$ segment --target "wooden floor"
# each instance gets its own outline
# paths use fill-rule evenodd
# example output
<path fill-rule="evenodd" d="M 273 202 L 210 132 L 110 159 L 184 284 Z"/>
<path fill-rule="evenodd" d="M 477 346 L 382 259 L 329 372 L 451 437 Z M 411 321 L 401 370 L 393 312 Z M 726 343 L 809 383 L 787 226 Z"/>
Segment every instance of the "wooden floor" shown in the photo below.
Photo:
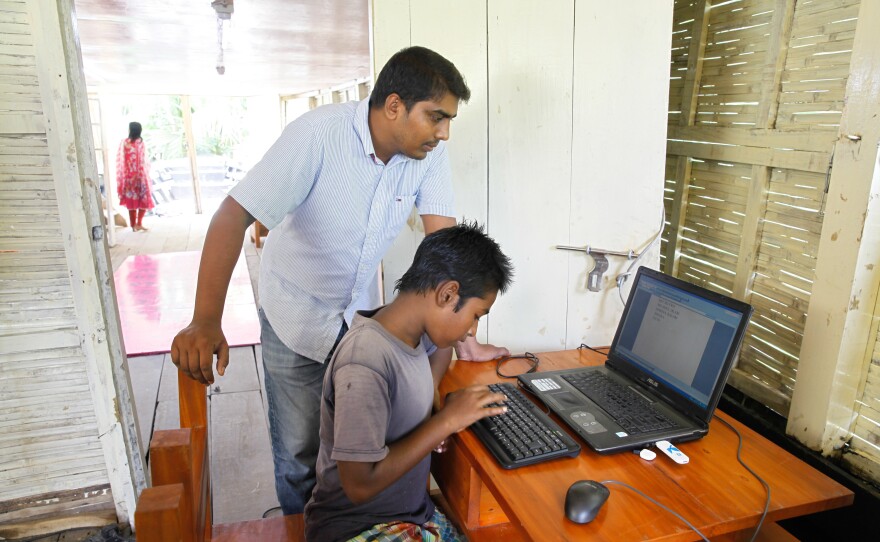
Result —
<path fill-rule="evenodd" d="M 216 379 L 209 391 L 210 449 L 214 524 L 259 519 L 268 510 L 278 506 L 274 488 L 273 464 L 269 440 L 260 346 L 232 348 L 226 376 Z M 146 451 L 153 431 L 179 427 L 176 370 L 168 354 L 128 358 L 128 365 L 139 425 L 139 434 Z M 150 229 L 146 232 L 134 232 L 127 228 L 116 228 L 116 244 L 109 250 L 114 271 L 130 255 L 201 250 L 211 215 L 172 217 L 146 217 L 143 224 Z M 259 267 L 259 252 L 247 237 L 244 247 L 257 305 L 259 301 L 256 289 Z"/>

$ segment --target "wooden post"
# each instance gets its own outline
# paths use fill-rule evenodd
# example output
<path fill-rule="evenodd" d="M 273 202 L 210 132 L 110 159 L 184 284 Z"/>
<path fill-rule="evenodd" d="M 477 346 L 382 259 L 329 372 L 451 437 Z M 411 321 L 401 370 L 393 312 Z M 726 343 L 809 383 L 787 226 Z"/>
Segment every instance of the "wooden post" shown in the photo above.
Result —
<path fill-rule="evenodd" d="M 811 448 L 829 454 L 840 448 L 848 434 L 858 390 L 864 380 L 875 337 L 870 335 L 880 276 L 880 165 L 878 161 L 878 144 L 880 140 L 880 47 L 880 1 L 860 3 L 846 92 L 846 103 L 841 118 L 827 198 L 826 210 L 818 250 L 816 271 L 799 360 L 797 381 L 794 389 L 788 421 L 787 432 Z"/>
<path fill-rule="evenodd" d="M 770 28 L 771 36 L 763 70 L 762 86 L 755 127 L 769 129 L 775 127 L 782 79 L 793 23 L 795 0 L 776 0 Z M 761 228 L 767 205 L 767 198 L 771 176 L 771 168 L 763 165 L 753 165 L 745 215 L 742 226 L 739 254 L 734 281 L 732 297 L 748 301 L 760 244 Z"/>
<path fill-rule="evenodd" d="M 207 386 L 185 376 L 178 370 L 180 421 L 181 428 L 194 428 L 199 427 L 203 428 L 207 427 Z"/>
<path fill-rule="evenodd" d="M 116 150 L 111 148 L 107 138 L 106 123 L 104 113 L 105 96 L 99 94 L 97 100 L 99 115 L 99 127 L 102 146 L 102 152 L 104 176 L 104 183 L 105 191 L 104 198 L 106 203 L 107 215 L 107 238 L 108 246 L 113 247 L 116 243 L 115 207 L 114 200 L 116 190 L 115 167 L 115 161 L 111 172 L 110 162 L 111 164 L 110 153 Z"/>
<path fill-rule="evenodd" d="M 693 126 L 695 118 L 705 49 L 708 31 L 709 10 L 711 5 L 711 0 L 698 0 L 688 55 L 688 65 L 682 93 L 681 113 L 679 119 L 679 126 Z M 672 275 L 677 275 L 679 260 L 678 253 L 681 246 L 681 232 L 685 222 L 690 180 L 691 165 L 689 156 L 678 156 L 675 175 L 676 190 L 670 215 L 667 219 L 670 223 L 665 255 L 666 267 L 665 272 Z"/>
<path fill-rule="evenodd" d="M 180 535 L 182 540 L 186 542 L 201 540 L 196 514 L 199 509 L 199 490 L 194 485 L 193 430 L 189 429 L 156 431 L 150 446 L 151 473 L 154 487 L 177 485 L 182 486 L 182 493 L 179 503 Z"/>
<path fill-rule="evenodd" d="M 208 431 L 209 424 L 207 404 L 207 387 L 187 377 L 178 370 L 178 380 L 180 419 L 181 428 L 192 428 L 191 475 L 196 498 L 193 502 L 194 517 L 196 518 L 196 529 L 206 530 L 210 533 L 212 519 L 210 485 L 210 469 Z"/>
<path fill-rule="evenodd" d="M 191 170 L 196 214 L 202 214 L 202 209 L 200 187 L 197 162 L 197 153 L 192 126 L 192 121 L 191 106 L 189 96 L 181 96 L 181 106 L 183 115 L 186 145 Z"/>
<path fill-rule="evenodd" d="M 138 542 L 180 542 L 187 540 L 183 536 L 183 521 L 181 516 L 184 510 L 183 501 L 184 490 L 183 485 L 179 484 L 159 486 L 145 489 L 141 494 L 135 514 L 135 520 L 138 527 L 137 538 Z"/>

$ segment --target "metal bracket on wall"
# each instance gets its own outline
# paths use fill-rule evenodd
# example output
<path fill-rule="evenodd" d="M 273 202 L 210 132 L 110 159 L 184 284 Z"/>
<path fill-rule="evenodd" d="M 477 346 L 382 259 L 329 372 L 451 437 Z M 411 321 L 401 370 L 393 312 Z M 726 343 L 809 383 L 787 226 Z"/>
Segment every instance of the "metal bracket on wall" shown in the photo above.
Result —
<path fill-rule="evenodd" d="M 582 247 L 578 247 L 563 245 L 557 245 L 556 249 L 581 252 L 585 253 L 593 258 L 595 264 L 592 270 L 588 274 L 586 286 L 588 290 L 595 292 L 601 291 L 602 274 L 610 267 L 606 256 L 610 255 L 624 257 L 630 260 L 638 258 L 639 254 L 631 250 L 627 252 L 614 251 L 591 248 L 590 246 Z"/>

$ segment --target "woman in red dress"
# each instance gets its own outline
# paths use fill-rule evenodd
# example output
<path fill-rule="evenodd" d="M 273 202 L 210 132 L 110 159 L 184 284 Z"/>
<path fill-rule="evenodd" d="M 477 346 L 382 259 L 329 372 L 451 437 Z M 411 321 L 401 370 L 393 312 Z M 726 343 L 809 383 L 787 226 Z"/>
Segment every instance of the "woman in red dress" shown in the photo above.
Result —
<path fill-rule="evenodd" d="M 141 136 L 142 126 L 137 122 L 130 122 L 129 127 L 129 137 L 121 142 L 119 148 L 117 156 L 117 188 L 120 204 L 129 210 L 130 224 L 134 231 L 147 231 L 142 222 L 146 210 L 154 207 L 150 189 L 149 168 L 149 163 L 145 156 L 145 146 Z"/>

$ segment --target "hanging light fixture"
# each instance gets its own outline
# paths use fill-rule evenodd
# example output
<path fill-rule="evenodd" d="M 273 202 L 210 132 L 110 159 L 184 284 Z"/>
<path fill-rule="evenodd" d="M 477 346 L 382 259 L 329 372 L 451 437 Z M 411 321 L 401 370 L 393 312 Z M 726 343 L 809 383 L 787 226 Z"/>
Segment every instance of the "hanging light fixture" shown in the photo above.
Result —
<path fill-rule="evenodd" d="M 233 0 L 213 0 L 211 4 L 217 15 L 217 34 L 218 54 L 216 64 L 216 71 L 222 76 L 225 72 L 224 54 L 223 37 L 223 32 L 224 22 L 230 20 L 234 11 Z"/>

